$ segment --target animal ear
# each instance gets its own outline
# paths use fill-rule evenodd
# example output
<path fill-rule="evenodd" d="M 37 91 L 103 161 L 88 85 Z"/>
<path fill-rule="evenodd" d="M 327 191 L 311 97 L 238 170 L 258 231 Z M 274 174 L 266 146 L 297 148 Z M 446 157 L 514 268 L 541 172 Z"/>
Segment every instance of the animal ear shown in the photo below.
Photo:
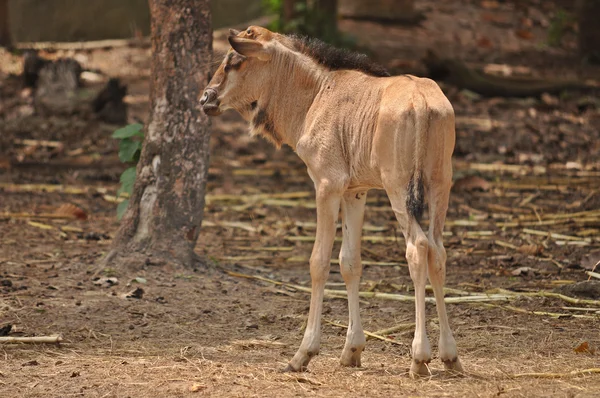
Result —
<path fill-rule="evenodd" d="M 230 29 L 229 32 L 230 35 L 232 36 L 236 36 L 241 32 L 238 30 L 234 29 Z"/>
<path fill-rule="evenodd" d="M 249 57 L 254 57 L 264 61 L 270 60 L 270 54 L 263 44 L 257 40 L 242 38 L 235 36 L 229 36 L 228 39 L 230 44 L 235 51 L 244 56 Z"/>

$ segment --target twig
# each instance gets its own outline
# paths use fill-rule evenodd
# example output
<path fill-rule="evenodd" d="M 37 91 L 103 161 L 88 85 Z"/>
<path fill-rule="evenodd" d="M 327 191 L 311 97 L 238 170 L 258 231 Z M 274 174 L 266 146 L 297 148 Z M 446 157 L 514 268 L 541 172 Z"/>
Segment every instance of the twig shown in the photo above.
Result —
<path fill-rule="evenodd" d="M 403 323 L 405 324 L 400 324 L 384 329 L 378 330 L 374 332 L 373 333 L 377 335 L 386 336 L 393 333 L 401 331 L 410 330 L 411 330 L 415 327 L 415 323 Z"/>
<path fill-rule="evenodd" d="M 542 378 L 559 378 L 593 374 L 600 373 L 600 368 L 588 368 L 590 369 L 576 370 L 565 373 L 528 373 L 514 374 L 510 376 L 517 378 L 523 377 Z"/>
<path fill-rule="evenodd" d="M 45 336 L 23 337 L 0 336 L 0 343 L 59 343 L 62 341 L 62 337 L 59 335 L 55 335 L 53 336 Z"/>
<path fill-rule="evenodd" d="M 506 306 L 498 305 L 490 303 L 480 303 L 484 306 L 497 308 L 510 310 L 515 312 L 534 315 L 543 316 L 547 316 L 553 318 L 568 318 L 573 317 L 571 318 L 594 319 L 598 319 L 598 316 L 594 316 L 575 314 L 569 314 L 555 313 L 540 311 L 532 311 L 507 305 Z"/>
<path fill-rule="evenodd" d="M 8 218 L 12 219 L 25 218 L 29 218 L 58 219 L 76 219 L 76 216 L 69 214 L 44 213 L 35 214 L 33 213 L 15 213 L 5 212 L 0 214 L 0 218 Z"/>
<path fill-rule="evenodd" d="M 472 295 L 460 297 L 446 297 L 444 302 L 457 304 L 460 303 L 497 301 L 507 301 L 512 297 L 505 295 L 499 294 Z M 258 276 L 243 274 L 230 271 L 226 272 L 231 276 L 249 279 L 254 279 L 274 284 L 288 287 L 309 293 L 312 292 L 310 288 L 302 286 L 273 280 Z M 405 302 L 414 302 L 414 296 L 408 296 L 404 295 L 378 292 L 364 292 L 359 292 L 359 296 L 363 298 L 374 298 L 391 300 Z M 340 290 L 324 289 L 324 295 L 336 298 L 343 298 L 347 297 L 347 290 Z M 426 297 L 426 302 L 435 303 L 434 297 Z"/>
<path fill-rule="evenodd" d="M 518 247 L 507 242 L 502 241 L 498 240 L 495 240 L 494 242 L 496 245 L 512 249 L 516 250 Z"/>
<path fill-rule="evenodd" d="M 150 45 L 150 39 L 146 37 L 147 38 L 135 39 L 115 39 L 91 41 L 73 42 L 23 42 L 16 45 L 18 49 L 52 50 L 86 50 L 110 48 L 139 46 L 142 47 Z"/>
<path fill-rule="evenodd" d="M 589 275 L 588 281 L 589 280 L 593 277 L 594 278 L 600 279 L 600 273 L 593 272 L 591 271 L 587 271 L 586 274 Z M 597 263 L 596 265 L 598 265 Z"/>
<path fill-rule="evenodd" d="M 401 345 L 405 345 L 404 343 L 394 340 L 388 337 L 385 337 L 375 333 L 367 331 L 364 331 L 364 334 L 367 336 L 387 342 L 394 344 Z M 323 321 L 328 324 L 338 327 L 346 329 L 349 327 L 347 325 L 341 324 L 324 319 Z"/>
<path fill-rule="evenodd" d="M 553 298 L 562 300 L 571 304 L 582 304 L 594 306 L 600 306 L 600 300 L 580 299 L 567 296 L 559 293 L 555 293 L 546 291 L 528 292 L 513 292 L 505 289 L 497 288 L 486 291 L 486 293 L 491 294 L 500 294 L 509 295 L 515 297 L 521 296 L 532 297 L 536 297 Z"/>
<path fill-rule="evenodd" d="M 555 239 L 567 240 L 576 241 L 581 241 L 588 242 L 588 243 L 592 240 L 588 238 L 583 238 L 566 235 L 558 234 L 556 233 L 543 231 L 535 230 L 525 228 L 524 227 L 523 232 L 528 234 L 549 237 Z"/>

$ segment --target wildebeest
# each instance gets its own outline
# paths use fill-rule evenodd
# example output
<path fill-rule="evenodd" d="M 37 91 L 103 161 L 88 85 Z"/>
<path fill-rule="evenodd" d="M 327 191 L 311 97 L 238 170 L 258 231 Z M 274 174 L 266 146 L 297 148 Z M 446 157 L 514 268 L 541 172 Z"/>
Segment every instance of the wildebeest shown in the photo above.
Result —
<path fill-rule="evenodd" d="M 305 369 L 312 357 L 319 353 L 324 286 L 330 270 L 330 259 L 340 207 L 342 211 L 343 242 L 339 257 L 342 275 L 348 291 L 349 325 L 340 363 L 349 366 L 360 366 L 365 339 L 359 312 L 359 283 L 362 272 L 360 248 L 366 194 L 369 189 L 385 189 L 406 241 L 406 256 L 415 291 L 416 325 L 412 349 L 411 375 L 427 375 L 431 352 L 425 322 L 425 290 L 428 275 L 435 295 L 440 327 L 439 352 L 446 369 L 462 371 L 454 338 L 449 326 L 444 300 L 446 254 L 442 240 L 452 178 L 451 158 L 455 143 L 454 109 L 437 84 L 431 80 L 408 75 L 392 77 L 381 67 L 369 61 L 367 57 L 331 47 L 317 40 L 278 34 L 261 27 L 251 26 L 245 32 L 231 31 L 229 37 L 230 49 L 205 90 L 200 102 L 207 115 L 217 115 L 228 109 L 234 109 L 250 122 L 252 133 L 261 135 L 277 146 L 288 144 L 305 163 L 316 190 L 317 220 L 316 239 L 310 260 L 312 290 L 307 327 L 300 347 L 286 369 L 296 372 Z M 427 202 L 430 224 L 426 235 L 419 222 Z"/>

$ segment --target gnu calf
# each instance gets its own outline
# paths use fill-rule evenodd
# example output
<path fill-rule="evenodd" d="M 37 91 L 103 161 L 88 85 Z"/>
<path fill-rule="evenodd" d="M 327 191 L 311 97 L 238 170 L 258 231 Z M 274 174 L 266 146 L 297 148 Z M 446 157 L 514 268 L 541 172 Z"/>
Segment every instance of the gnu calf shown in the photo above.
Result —
<path fill-rule="evenodd" d="M 312 290 L 307 327 L 300 347 L 289 363 L 287 370 L 302 371 L 319 351 L 321 336 L 321 318 L 325 282 L 329 274 L 331 254 L 340 207 L 343 221 L 343 242 L 339 257 L 342 275 L 348 291 L 349 325 L 340 363 L 349 366 L 360 366 L 365 339 L 359 312 L 359 284 L 362 271 L 360 252 L 363 219 L 367 190 L 385 189 L 406 241 L 406 256 L 415 290 L 416 327 L 412 348 L 411 375 L 427 375 L 431 352 L 425 322 L 425 285 L 429 277 L 435 296 L 440 326 L 439 355 L 447 369 L 462 371 L 454 338 L 450 329 L 443 296 L 446 267 L 446 253 L 442 240 L 452 178 L 451 157 L 455 142 L 454 108 L 433 80 L 408 76 L 390 77 L 386 71 L 363 56 L 334 48 L 315 40 L 277 34 L 260 27 L 253 26 L 242 32 L 232 31 L 229 40 L 231 47 L 199 101 L 208 115 L 217 115 L 228 109 L 235 109 L 250 123 L 251 133 L 261 135 L 278 147 L 284 144 L 290 145 L 305 163 L 316 190 L 317 218 L 316 240 L 310 260 Z M 428 203 L 430 225 L 426 234 L 418 223 Z"/>

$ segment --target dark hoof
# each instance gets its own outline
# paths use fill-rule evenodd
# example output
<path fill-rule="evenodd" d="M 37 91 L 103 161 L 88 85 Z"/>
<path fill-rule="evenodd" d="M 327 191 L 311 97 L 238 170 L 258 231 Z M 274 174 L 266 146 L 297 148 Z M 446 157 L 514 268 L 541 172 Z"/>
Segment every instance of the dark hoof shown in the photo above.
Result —
<path fill-rule="evenodd" d="M 458 357 L 448 360 L 442 361 L 446 370 L 449 371 L 459 374 L 463 374 L 464 372 L 462 365 Z"/>
<path fill-rule="evenodd" d="M 431 372 L 428 366 L 429 361 L 423 361 L 413 360 L 410 370 L 410 376 L 413 378 L 426 377 L 431 376 Z"/>

